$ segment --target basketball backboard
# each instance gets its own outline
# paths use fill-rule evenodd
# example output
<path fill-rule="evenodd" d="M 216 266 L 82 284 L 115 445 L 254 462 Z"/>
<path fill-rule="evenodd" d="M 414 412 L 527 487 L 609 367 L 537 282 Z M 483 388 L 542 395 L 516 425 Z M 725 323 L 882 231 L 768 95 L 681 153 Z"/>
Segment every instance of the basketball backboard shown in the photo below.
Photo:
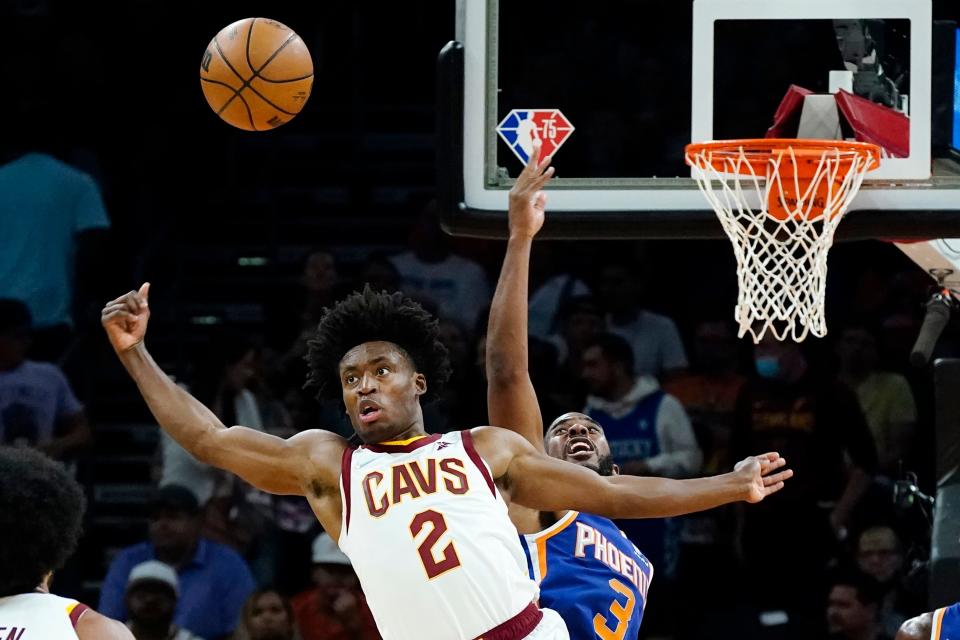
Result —
<path fill-rule="evenodd" d="M 523 164 L 509 145 L 523 122 L 534 123 L 541 138 L 567 134 L 554 158 L 558 176 L 552 183 L 546 237 L 582 238 L 631 237 L 720 237 L 724 234 L 684 163 L 684 145 L 695 140 L 765 137 L 792 84 L 820 96 L 829 94 L 831 72 L 847 72 L 849 95 L 871 114 L 842 112 L 841 136 L 851 139 L 869 134 L 875 110 L 904 126 L 903 146 L 891 145 L 880 169 L 870 174 L 839 230 L 839 237 L 960 237 L 960 90 L 957 31 L 960 5 L 953 0 L 653 0 L 643 3 L 609 0 L 550 7 L 493 0 L 459 0 L 456 39 L 440 57 L 440 189 L 446 228 L 454 234 L 503 236 L 508 189 Z"/>

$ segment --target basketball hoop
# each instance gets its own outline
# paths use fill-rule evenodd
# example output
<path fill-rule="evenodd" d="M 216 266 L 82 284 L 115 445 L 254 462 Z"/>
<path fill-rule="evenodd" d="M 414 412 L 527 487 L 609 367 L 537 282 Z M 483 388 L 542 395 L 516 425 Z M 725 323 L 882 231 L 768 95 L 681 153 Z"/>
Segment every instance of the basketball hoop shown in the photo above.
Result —
<path fill-rule="evenodd" d="M 827 257 L 838 223 L 858 191 L 867 172 L 879 166 L 881 149 L 875 144 L 832 140 L 772 139 L 744 139 L 687 144 L 685 157 L 700 188 L 714 209 L 735 250 L 739 288 L 735 312 L 740 338 L 749 332 L 757 343 L 768 331 L 779 340 L 803 341 L 809 334 L 822 338 L 827 332 L 824 312 Z"/>

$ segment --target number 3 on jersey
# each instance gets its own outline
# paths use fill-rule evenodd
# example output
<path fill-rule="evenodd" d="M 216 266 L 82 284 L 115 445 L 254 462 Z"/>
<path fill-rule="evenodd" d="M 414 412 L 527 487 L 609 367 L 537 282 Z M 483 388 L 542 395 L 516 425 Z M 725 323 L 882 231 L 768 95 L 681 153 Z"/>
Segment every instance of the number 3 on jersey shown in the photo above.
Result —
<path fill-rule="evenodd" d="M 627 598 L 624 604 L 616 596 L 610 606 L 610 612 L 617 622 L 616 628 L 612 630 L 608 627 L 605 616 L 598 613 L 593 618 L 595 634 L 602 640 L 623 640 L 629 625 L 635 606 L 635 598 L 632 591 L 625 585 L 617 579 L 611 579 L 608 584 L 617 593 Z"/>
<path fill-rule="evenodd" d="M 455 548 L 452 541 L 443 548 L 439 560 L 435 553 L 434 547 L 438 542 L 440 538 L 447 530 L 447 525 L 442 514 L 432 510 L 427 510 L 416 515 L 411 522 L 409 528 L 414 540 L 429 524 L 430 530 L 418 547 L 418 552 L 428 579 L 433 579 L 452 569 L 457 568 L 461 564 Z"/>

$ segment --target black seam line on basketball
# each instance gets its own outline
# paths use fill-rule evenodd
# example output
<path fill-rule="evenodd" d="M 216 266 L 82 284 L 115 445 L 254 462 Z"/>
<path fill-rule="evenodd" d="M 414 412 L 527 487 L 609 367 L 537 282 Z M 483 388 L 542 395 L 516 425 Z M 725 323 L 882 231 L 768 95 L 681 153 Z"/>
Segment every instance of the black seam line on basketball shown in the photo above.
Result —
<path fill-rule="evenodd" d="M 216 36 L 215 36 L 213 41 L 218 54 L 230 70 L 244 83 L 239 90 L 232 87 L 234 94 L 224 104 L 216 114 L 219 115 L 229 106 L 246 84 L 244 79 L 231 64 L 223 53 Z"/>
<path fill-rule="evenodd" d="M 215 35 L 214 42 L 215 46 L 219 55 L 224 62 L 231 71 L 243 82 L 248 82 L 233 66 L 223 53 L 216 36 Z"/>
<path fill-rule="evenodd" d="M 257 75 L 262 81 L 270 83 L 278 84 L 294 82 L 312 78 L 314 74 L 311 73 L 306 75 L 299 77 L 280 80 L 275 80 L 269 79 L 261 75 Z"/>
<path fill-rule="evenodd" d="M 259 131 L 252 117 L 252 112 L 249 106 L 244 98 L 237 92 L 236 98 L 237 96 L 245 107 L 252 130 Z"/>
<path fill-rule="evenodd" d="M 239 94 L 235 88 L 225 82 L 201 77 L 201 82 L 205 82 L 223 86 L 231 90 L 234 94 L 215 112 L 219 116 Z"/>
<path fill-rule="evenodd" d="M 245 54 L 247 63 L 249 68 L 255 77 L 259 70 L 255 70 L 252 64 L 250 57 L 250 43 L 252 38 L 252 34 L 253 28 L 258 18 L 254 18 L 250 23 L 248 31 L 247 41 L 245 49 Z"/>
<path fill-rule="evenodd" d="M 271 55 L 264 63 L 263 65 L 254 71 L 254 75 L 258 76 L 279 54 L 293 39 L 298 37 L 296 33 L 291 33 L 287 38 Z M 251 71 L 253 68 L 251 64 Z"/>
<path fill-rule="evenodd" d="M 242 92 L 243 89 L 250 89 L 254 93 L 262 100 L 270 106 L 276 110 L 284 114 L 292 116 L 296 116 L 300 112 L 291 112 L 284 109 L 280 107 L 267 98 L 258 91 L 251 85 L 249 85 L 239 90 Z"/>

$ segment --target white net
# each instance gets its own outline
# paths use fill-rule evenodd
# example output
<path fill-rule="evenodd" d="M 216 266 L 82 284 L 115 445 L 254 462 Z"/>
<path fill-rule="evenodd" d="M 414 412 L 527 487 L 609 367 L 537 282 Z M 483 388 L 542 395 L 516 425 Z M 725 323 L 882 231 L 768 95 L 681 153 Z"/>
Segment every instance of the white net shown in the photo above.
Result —
<path fill-rule="evenodd" d="M 828 253 L 841 218 L 860 187 L 867 170 L 873 168 L 873 160 L 868 153 L 838 147 L 796 150 L 792 147 L 757 149 L 731 146 L 719 149 L 708 146 L 686 156 L 701 190 L 712 206 L 733 246 L 737 262 L 739 292 L 735 313 L 740 338 L 749 333 L 757 343 L 769 332 L 779 340 L 803 341 L 809 334 L 822 338 L 827 331 L 824 311 Z"/>

